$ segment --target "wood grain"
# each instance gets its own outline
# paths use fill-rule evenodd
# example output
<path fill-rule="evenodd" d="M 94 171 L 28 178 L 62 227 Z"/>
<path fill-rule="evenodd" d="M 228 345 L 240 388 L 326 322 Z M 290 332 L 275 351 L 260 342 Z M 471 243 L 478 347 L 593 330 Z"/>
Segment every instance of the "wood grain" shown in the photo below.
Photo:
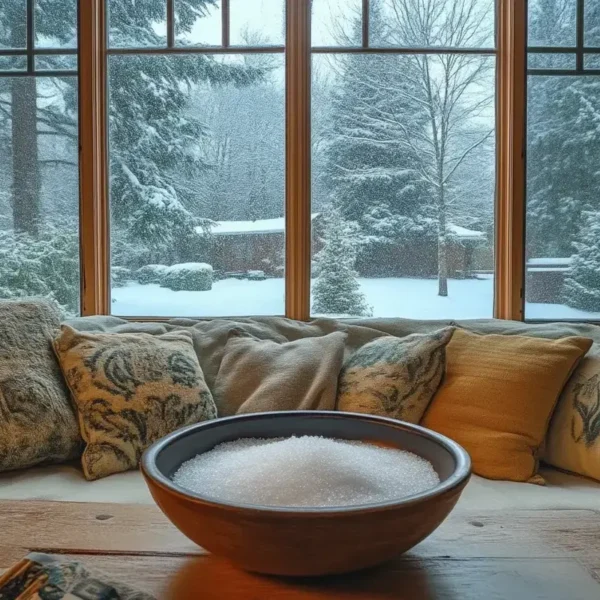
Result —
<path fill-rule="evenodd" d="M 20 502 L 0 501 L 0 571 L 18 561 L 27 551 L 34 550 L 63 554 L 147 590 L 162 600 L 210 599 L 247 600 L 270 598 L 286 600 L 315 599 L 358 600 L 419 599 L 468 600 L 492 599 L 597 600 L 600 596 L 600 512 L 593 510 L 464 511 L 459 507 L 435 533 L 407 554 L 377 569 L 345 576 L 308 580 L 261 577 L 240 571 L 220 559 L 207 555 L 178 532 L 155 506 L 48 502 Z"/>

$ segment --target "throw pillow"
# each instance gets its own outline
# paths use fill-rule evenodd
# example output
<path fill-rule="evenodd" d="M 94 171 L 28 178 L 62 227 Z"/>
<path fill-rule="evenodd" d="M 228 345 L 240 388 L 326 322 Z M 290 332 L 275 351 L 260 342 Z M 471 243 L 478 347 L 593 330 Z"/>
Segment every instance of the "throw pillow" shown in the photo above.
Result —
<path fill-rule="evenodd" d="M 414 334 L 403 337 L 387 336 L 378 338 L 364 345 L 351 355 L 343 367 L 339 382 L 337 408 L 342 411 L 368 413 L 402 420 L 418 424 L 441 382 L 445 371 L 445 349 L 452 336 L 454 329 L 450 327 L 429 334 Z"/>
<path fill-rule="evenodd" d="M 471 454 L 474 473 L 492 479 L 544 483 L 537 471 L 539 449 L 544 440 L 552 413 L 562 389 L 580 360 L 592 345 L 592 340 L 578 337 L 570 337 L 554 340 L 521 336 L 483 335 L 472 334 L 458 329 L 447 347 L 447 366 L 445 379 L 424 417 L 423 424 L 457 441 Z"/>
<path fill-rule="evenodd" d="M 589 355 L 584 358 L 564 389 L 552 420 L 546 441 L 544 460 L 555 467 L 600 480 L 600 355 Z"/>
<path fill-rule="evenodd" d="M 169 333 L 155 336 L 143 333 L 115 334 L 79 332 L 64 324 L 61 334 L 53 343 L 77 409 L 81 434 L 87 444 L 82 457 L 83 470 L 86 478 L 92 480 L 137 467 L 142 453 L 153 442 L 180 427 L 216 417 L 216 409 L 193 348 L 191 335 L 186 332 Z"/>
<path fill-rule="evenodd" d="M 346 334 L 338 332 L 323 336 L 306 338 L 284 343 L 256 339 L 233 329 L 225 347 L 223 359 L 215 382 L 214 397 L 221 416 L 243 413 L 290 410 L 334 410 L 338 377 L 342 366 Z"/>
<path fill-rule="evenodd" d="M 0 301 L 0 471 L 25 468 L 44 463 L 59 463 L 73 459 L 80 455 L 82 446 L 76 419 L 60 369 L 52 350 L 52 340 L 60 328 L 60 315 L 58 309 L 50 303 L 41 301 Z"/>

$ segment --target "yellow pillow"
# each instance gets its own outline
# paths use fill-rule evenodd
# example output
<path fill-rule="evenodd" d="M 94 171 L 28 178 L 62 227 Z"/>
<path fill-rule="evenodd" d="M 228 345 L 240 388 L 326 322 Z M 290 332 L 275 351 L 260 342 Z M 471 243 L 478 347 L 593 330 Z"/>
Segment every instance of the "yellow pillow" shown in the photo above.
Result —
<path fill-rule="evenodd" d="M 543 479 L 537 474 L 538 452 L 547 431 L 550 419 L 560 393 L 579 361 L 591 347 L 592 339 L 569 337 L 556 340 L 520 336 L 478 335 L 457 329 L 446 350 L 447 362 L 445 379 L 424 417 L 422 424 L 455 440 L 470 453 L 474 472 L 484 478 L 543 483 Z"/>

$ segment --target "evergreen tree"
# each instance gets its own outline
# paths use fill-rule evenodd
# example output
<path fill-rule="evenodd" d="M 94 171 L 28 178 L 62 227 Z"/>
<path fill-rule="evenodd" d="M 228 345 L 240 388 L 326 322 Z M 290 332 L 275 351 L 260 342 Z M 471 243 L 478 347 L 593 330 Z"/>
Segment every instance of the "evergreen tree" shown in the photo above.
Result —
<path fill-rule="evenodd" d="M 586 311 L 600 311 L 600 211 L 586 212 L 582 215 L 583 223 L 577 240 L 574 244 L 576 252 L 572 259 L 572 263 L 565 279 L 563 294 L 564 300 L 567 305 Z"/>
<path fill-rule="evenodd" d="M 130 55 L 113 57 L 109 63 L 110 81 L 111 199 L 112 216 L 117 226 L 124 228 L 131 239 L 152 248 L 156 262 L 171 254 L 181 241 L 192 237 L 194 225 L 207 223 L 194 217 L 189 208 L 195 201 L 193 192 L 184 182 L 210 168 L 203 149 L 208 133 L 202 119 L 188 110 L 190 92 L 200 83 L 215 86 L 231 83 L 242 86 L 261 76 L 260 70 L 241 64 L 233 64 L 210 55 L 160 56 Z M 151 0 L 141 3 L 135 0 L 122 0 L 110 4 L 110 37 L 113 45 L 164 46 L 165 41 L 152 25 L 163 18 L 164 0 Z M 183 0 L 178 3 L 177 31 L 182 34 L 189 33 L 196 21 L 217 5 L 215 0 Z"/>
<path fill-rule="evenodd" d="M 597 167 L 600 154 L 600 130 L 595 124 L 600 122 L 600 79 L 593 77 L 552 77 L 531 77 L 529 83 L 528 122 L 527 245 L 529 255 L 536 257 L 565 257 L 571 254 L 573 241 L 577 239 L 586 211 L 595 211 L 600 208 L 598 190 L 600 186 L 600 172 Z M 535 43 L 574 44 L 574 4 L 569 0 L 538 0 L 530 5 L 530 27 Z M 588 32 L 600 30 L 600 6 L 589 2 L 586 14 L 586 28 Z"/>
<path fill-rule="evenodd" d="M 354 268 L 357 252 L 357 235 L 356 227 L 344 220 L 339 211 L 332 209 L 326 215 L 324 219 L 323 247 L 315 258 L 316 280 L 313 287 L 313 312 L 320 314 L 363 316 L 371 316 L 372 312 L 360 288 Z"/>
<path fill-rule="evenodd" d="M 403 77 L 407 62 L 405 58 L 386 55 L 339 55 L 333 64 L 336 78 L 331 90 L 329 119 L 330 125 L 321 135 L 327 139 L 323 144 L 325 159 L 323 178 L 332 200 L 344 218 L 359 223 L 363 234 L 373 242 L 384 243 L 410 239 L 411 231 L 424 214 L 431 216 L 425 189 L 414 166 L 416 159 L 414 152 L 399 141 L 393 117 L 400 114 L 405 121 L 424 122 L 416 102 L 411 102 Z M 376 44 L 385 46 L 388 41 L 381 3 L 372 3 L 370 17 L 370 37 Z M 356 45 L 362 33 L 362 23 L 359 15 L 352 21 L 348 40 L 340 40 L 343 44 Z"/>

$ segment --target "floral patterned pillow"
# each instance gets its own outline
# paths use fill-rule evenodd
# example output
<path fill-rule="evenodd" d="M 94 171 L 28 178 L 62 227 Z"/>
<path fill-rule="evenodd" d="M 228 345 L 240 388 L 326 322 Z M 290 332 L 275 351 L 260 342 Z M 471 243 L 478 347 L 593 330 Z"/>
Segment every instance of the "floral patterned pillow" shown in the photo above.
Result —
<path fill-rule="evenodd" d="M 409 335 L 405 337 L 384 336 L 367 343 L 352 354 L 342 369 L 339 382 L 337 408 L 342 411 L 366 413 L 393 418 L 418 424 L 441 383 L 445 370 L 445 349 L 453 334 L 455 328 L 449 327 L 430 333 Z"/>
<path fill-rule="evenodd" d="M 54 342 L 54 347 L 77 409 L 80 432 L 86 444 L 82 459 L 83 470 L 87 479 L 94 480 L 111 474 L 136 468 L 144 450 L 154 442 L 177 428 L 217 417 L 217 411 L 210 391 L 207 386 L 192 344 L 192 337 L 186 332 L 169 333 L 157 336 L 141 333 L 95 333 L 79 332 L 64 324 L 60 335 Z"/>

